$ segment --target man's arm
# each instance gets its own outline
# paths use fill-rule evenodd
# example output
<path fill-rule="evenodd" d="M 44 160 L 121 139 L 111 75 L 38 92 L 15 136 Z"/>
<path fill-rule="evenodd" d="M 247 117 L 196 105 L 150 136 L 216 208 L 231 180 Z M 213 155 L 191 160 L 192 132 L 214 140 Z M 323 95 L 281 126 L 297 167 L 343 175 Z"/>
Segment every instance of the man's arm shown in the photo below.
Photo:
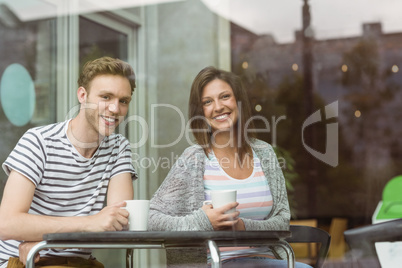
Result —
<path fill-rule="evenodd" d="M 133 184 L 132 178 L 130 173 L 121 173 L 111 178 L 110 182 L 109 183 L 107 197 L 107 205 L 110 206 L 125 200 L 132 200 L 134 195 Z"/>
<path fill-rule="evenodd" d="M 120 207 L 125 206 L 125 202 L 116 203 L 112 206 L 107 206 L 98 213 L 94 215 L 81 217 L 57 217 L 28 214 L 35 190 L 35 185 L 27 178 L 21 174 L 15 171 L 11 171 L 4 190 L 2 202 L 0 208 L 0 239 L 5 240 L 11 239 L 29 241 L 40 241 L 45 233 L 69 232 L 88 231 L 111 231 L 122 230 L 124 226 L 128 224 L 128 212 Z M 112 199 L 119 200 L 113 196 Z"/>

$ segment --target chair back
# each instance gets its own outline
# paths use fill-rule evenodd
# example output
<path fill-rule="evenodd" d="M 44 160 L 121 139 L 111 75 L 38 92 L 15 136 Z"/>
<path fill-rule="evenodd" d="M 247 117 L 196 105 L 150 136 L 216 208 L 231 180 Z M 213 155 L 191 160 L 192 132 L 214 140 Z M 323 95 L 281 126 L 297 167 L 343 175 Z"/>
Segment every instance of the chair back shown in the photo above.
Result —
<path fill-rule="evenodd" d="M 348 230 L 344 232 L 345 239 L 350 249 L 351 257 L 356 261 L 364 266 L 377 267 L 381 267 L 376 251 L 375 244 L 377 242 L 387 242 L 402 241 L 402 219 L 398 219 L 370 225 L 352 229 Z"/>
<path fill-rule="evenodd" d="M 314 267 L 318 268 L 322 267 L 328 254 L 329 249 L 331 240 L 329 233 L 321 229 L 315 227 L 299 225 L 290 225 L 290 230 L 293 235 L 285 240 L 289 243 L 319 243 L 320 245 L 316 260 Z"/>
<path fill-rule="evenodd" d="M 391 179 L 385 186 L 383 190 L 382 197 L 382 206 L 379 213 L 379 217 L 382 218 L 394 219 L 397 218 L 402 218 L 402 175 L 400 175 Z"/>
<path fill-rule="evenodd" d="M 402 175 L 400 175 L 393 178 L 389 181 L 388 181 L 383 190 L 382 198 L 386 201 L 402 201 L 402 197 L 401 193 L 402 189 Z"/>
<path fill-rule="evenodd" d="M 317 243 L 291 243 L 291 246 L 296 256 L 304 262 L 311 264 L 316 261 L 318 250 Z M 318 224 L 317 219 L 302 219 L 300 220 L 292 220 L 290 221 L 290 225 L 300 225 L 314 227 L 318 227 Z"/>
<path fill-rule="evenodd" d="M 344 231 L 348 229 L 348 219 L 344 218 L 340 218 L 334 217 L 336 218 L 332 218 L 331 223 L 329 230 L 329 234 L 331 235 L 331 246 L 329 250 L 328 258 L 333 260 L 338 259 L 343 259 L 346 250 L 346 244 L 344 238 Z"/>

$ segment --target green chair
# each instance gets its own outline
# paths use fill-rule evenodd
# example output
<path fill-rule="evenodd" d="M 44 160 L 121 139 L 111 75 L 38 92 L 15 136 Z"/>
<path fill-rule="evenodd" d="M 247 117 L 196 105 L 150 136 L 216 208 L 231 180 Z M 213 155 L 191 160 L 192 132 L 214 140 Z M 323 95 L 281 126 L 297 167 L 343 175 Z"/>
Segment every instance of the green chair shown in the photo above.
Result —
<path fill-rule="evenodd" d="M 393 178 L 385 185 L 382 196 L 382 203 L 375 220 L 390 220 L 395 219 L 402 218 L 402 175 Z"/>

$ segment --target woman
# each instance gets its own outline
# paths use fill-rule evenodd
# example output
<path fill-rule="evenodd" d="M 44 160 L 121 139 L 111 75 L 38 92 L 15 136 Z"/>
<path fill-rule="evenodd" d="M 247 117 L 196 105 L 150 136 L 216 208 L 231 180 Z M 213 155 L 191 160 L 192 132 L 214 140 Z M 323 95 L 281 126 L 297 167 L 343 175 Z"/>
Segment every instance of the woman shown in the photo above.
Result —
<path fill-rule="evenodd" d="M 197 144 L 186 149 L 174 165 L 164 181 L 151 200 L 149 226 L 150 230 L 179 231 L 198 230 L 202 231 L 223 230 L 288 230 L 290 215 L 284 178 L 272 147 L 268 144 L 252 137 L 253 124 L 247 94 L 238 77 L 232 73 L 219 70 L 213 67 L 206 67 L 198 74 L 192 84 L 189 103 L 189 111 L 190 125 Z M 283 259 L 286 255 L 281 248 L 272 248 L 245 249 L 231 248 L 220 252 L 224 267 L 234 267 L 237 262 L 248 267 L 257 267 L 259 263 L 263 265 L 280 265 L 277 267 L 287 267 L 287 262 L 276 258 Z M 177 251 L 167 250 L 167 265 L 189 265 L 193 267 L 196 263 L 205 266 L 207 259 L 205 250 L 190 249 Z M 210 190 L 223 189 L 237 189 L 237 201 L 216 209 L 209 205 L 203 205 L 203 201 L 210 199 Z M 236 207 L 237 212 L 228 214 L 224 212 Z"/>

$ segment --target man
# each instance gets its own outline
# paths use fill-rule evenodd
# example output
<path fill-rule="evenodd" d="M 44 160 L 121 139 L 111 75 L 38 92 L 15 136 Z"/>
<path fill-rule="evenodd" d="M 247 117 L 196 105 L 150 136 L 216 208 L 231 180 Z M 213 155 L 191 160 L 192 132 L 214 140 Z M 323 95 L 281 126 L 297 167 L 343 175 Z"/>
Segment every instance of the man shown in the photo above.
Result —
<path fill-rule="evenodd" d="M 64 122 L 33 128 L 25 133 L 2 166 L 9 177 L 6 184 L 0 209 L 0 267 L 24 267 L 29 249 L 39 241 L 45 233 L 76 232 L 121 231 L 128 223 L 128 212 L 120 207 L 126 206 L 124 200 L 133 198 L 133 181 L 137 176 L 131 161 L 131 152 L 128 140 L 121 135 L 112 133 L 126 116 L 135 86 L 134 72 L 130 65 L 118 59 L 104 57 L 86 63 L 78 80 L 77 96 L 81 107 L 78 116 Z M 42 251 L 34 260 L 44 266 L 48 264 L 64 267 L 65 263 L 76 263 L 76 267 L 104 267 L 96 261 L 88 250 L 52 250 Z M 107 206 L 103 206 L 106 198 Z"/>

